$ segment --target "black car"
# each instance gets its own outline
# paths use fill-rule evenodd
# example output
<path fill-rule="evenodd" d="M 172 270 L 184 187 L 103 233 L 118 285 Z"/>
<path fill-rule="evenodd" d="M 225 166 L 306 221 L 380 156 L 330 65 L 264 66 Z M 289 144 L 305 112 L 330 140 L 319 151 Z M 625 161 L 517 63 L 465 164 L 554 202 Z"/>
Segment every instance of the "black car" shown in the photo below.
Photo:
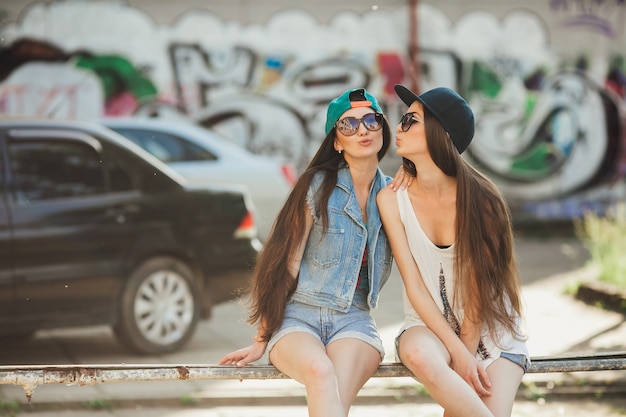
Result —
<path fill-rule="evenodd" d="M 200 318 L 209 318 L 212 305 L 234 298 L 247 283 L 260 246 L 246 190 L 232 186 L 190 186 L 171 169 L 126 139 L 97 124 L 67 121 L 40 121 L 0 120 L 0 334 L 3 339 L 29 336 L 38 329 L 108 324 L 122 343 L 140 354 L 155 354 L 174 351 L 182 347 L 191 337 Z"/>

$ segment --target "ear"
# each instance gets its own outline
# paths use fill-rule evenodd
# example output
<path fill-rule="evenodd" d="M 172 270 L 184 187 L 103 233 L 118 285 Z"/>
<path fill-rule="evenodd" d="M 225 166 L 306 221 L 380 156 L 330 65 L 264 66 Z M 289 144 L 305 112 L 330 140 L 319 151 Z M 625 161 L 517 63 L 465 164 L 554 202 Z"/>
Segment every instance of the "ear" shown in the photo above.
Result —
<path fill-rule="evenodd" d="M 341 153 L 343 149 L 342 148 L 340 144 L 339 144 L 337 140 L 335 140 L 334 143 L 334 149 L 339 153 Z"/>

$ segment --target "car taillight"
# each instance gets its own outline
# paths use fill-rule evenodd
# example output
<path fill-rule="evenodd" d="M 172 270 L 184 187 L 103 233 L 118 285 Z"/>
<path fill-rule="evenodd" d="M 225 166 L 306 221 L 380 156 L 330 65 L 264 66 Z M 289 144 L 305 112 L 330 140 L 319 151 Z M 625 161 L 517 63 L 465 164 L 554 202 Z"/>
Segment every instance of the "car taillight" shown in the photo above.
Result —
<path fill-rule="evenodd" d="M 284 163 L 281 166 L 281 170 L 284 177 L 290 186 L 292 186 L 296 183 L 297 177 L 297 173 L 295 168 L 292 164 Z"/>
<path fill-rule="evenodd" d="M 252 212 L 248 211 L 240 223 L 237 229 L 235 230 L 234 237 L 238 239 L 242 239 L 244 238 L 249 239 L 256 238 L 258 233 L 255 221 Z"/>

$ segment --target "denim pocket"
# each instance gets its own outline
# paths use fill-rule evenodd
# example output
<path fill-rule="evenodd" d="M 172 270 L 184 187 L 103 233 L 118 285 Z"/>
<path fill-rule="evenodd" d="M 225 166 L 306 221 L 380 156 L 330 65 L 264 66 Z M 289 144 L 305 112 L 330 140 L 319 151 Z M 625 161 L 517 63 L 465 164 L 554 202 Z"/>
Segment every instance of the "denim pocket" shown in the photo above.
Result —
<path fill-rule="evenodd" d="M 322 226 L 314 225 L 309 243 L 308 255 L 316 268 L 324 269 L 341 263 L 341 255 L 343 252 L 343 248 L 345 233 L 345 229 L 338 229 L 330 228 L 323 231 Z"/>

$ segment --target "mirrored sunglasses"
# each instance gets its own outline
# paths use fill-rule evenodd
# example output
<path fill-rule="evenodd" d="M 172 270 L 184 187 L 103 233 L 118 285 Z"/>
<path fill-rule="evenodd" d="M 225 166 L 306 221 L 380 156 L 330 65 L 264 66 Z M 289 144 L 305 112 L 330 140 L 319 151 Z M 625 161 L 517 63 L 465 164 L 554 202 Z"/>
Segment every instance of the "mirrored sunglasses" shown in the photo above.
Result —
<path fill-rule="evenodd" d="M 361 118 L 351 117 L 347 117 L 339 120 L 335 125 L 338 131 L 347 136 L 351 136 L 357 133 L 360 124 L 362 123 L 368 131 L 377 131 L 381 129 L 383 125 L 383 115 L 379 113 L 368 113 Z"/>
<path fill-rule="evenodd" d="M 401 129 L 404 132 L 408 131 L 413 124 L 415 123 L 419 123 L 423 122 L 413 116 L 414 114 L 415 113 L 411 112 L 409 113 L 404 114 L 400 121 Z"/>

